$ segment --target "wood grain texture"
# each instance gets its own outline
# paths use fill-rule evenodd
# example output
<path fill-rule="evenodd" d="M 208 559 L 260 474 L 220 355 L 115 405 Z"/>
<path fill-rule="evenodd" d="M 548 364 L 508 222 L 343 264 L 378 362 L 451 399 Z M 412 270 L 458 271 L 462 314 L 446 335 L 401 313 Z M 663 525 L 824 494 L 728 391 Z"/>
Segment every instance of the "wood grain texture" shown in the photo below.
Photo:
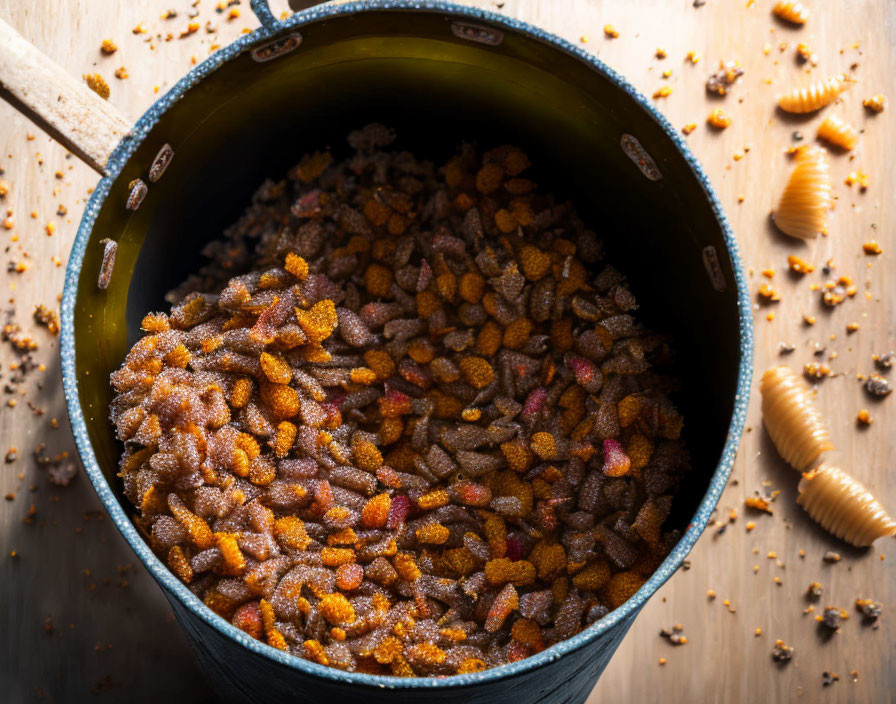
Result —
<path fill-rule="evenodd" d="M 649 95 L 668 83 L 672 94 L 657 101 L 675 126 L 699 125 L 687 140 L 708 171 L 739 240 L 755 294 L 768 267 L 777 271 L 770 283 L 783 294 L 780 302 L 756 307 L 756 370 L 784 361 L 799 370 L 808 361 L 827 361 L 837 375 L 818 384 L 817 402 L 830 424 L 839 462 L 893 510 L 896 504 L 895 400 L 875 402 L 865 395 L 855 375 L 873 371 L 872 354 L 896 347 L 896 289 L 892 280 L 896 178 L 892 101 L 896 99 L 896 4 L 869 0 L 811 2 L 812 16 L 803 28 L 790 27 L 771 17 L 772 0 L 712 0 L 696 9 L 691 0 L 506 0 L 501 12 L 539 24 L 592 51 Z M 66 425 L 55 339 L 30 320 L 36 303 L 58 308 L 64 264 L 94 173 L 7 106 L 0 103 L 0 164 L 12 188 L 0 207 L 13 209 L 14 228 L 0 230 L 6 260 L 29 265 L 24 273 L 3 273 L 7 297 L 15 300 L 15 319 L 41 343 L 36 357 L 47 370 L 31 373 L 15 408 L 0 409 L 0 451 L 18 447 L 18 460 L 1 466 L 0 489 L 16 496 L 0 505 L 0 627 L 5 638 L 0 677 L 8 701 L 154 701 L 162 697 L 210 701 L 165 600 L 107 520 L 84 475 L 67 488 L 53 487 L 30 453 L 42 441 L 48 454 L 73 450 Z M 588 701 L 889 702 L 896 687 L 896 654 L 892 604 L 896 603 L 896 554 L 889 539 L 868 551 L 853 551 L 819 530 L 795 503 L 798 475 L 778 458 L 760 422 L 756 375 L 748 424 L 731 482 L 720 503 L 720 521 L 734 508 L 739 515 L 721 536 L 711 527 L 690 556 L 690 569 L 677 573 L 646 606 Z M 75 76 L 99 71 L 112 86 L 111 103 L 126 115 L 138 115 L 197 59 L 256 24 L 244 1 L 236 20 L 215 12 L 213 0 L 199 2 L 201 31 L 179 40 L 188 21 L 186 1 L 69 0 L 51 3 L 8 0 L 0 5 L 0 16 Z M 841 116 L 863 131 L 855 152 L 830 156 L 837 199 L 827 237 L 806 244 L 776 233 L 768 218 L 791 168 L 785 153 L 796 130 L 813 142 L 817 126 L 829 112 Z M 775 98 L 780 91 L 843 71 L 859 80 L 837 103 L 818 114 L 794 117 L 776 113 Z M 829 259 L 859 286 L 859 294 L 832 311 L 822 310 L 819 292 L 809 288 L 825 280 L 819 269 Z M 826 591 L 817 608 L 831 603 L 852 614 L 833 638 L 823 639 L 812 615 L 804 615 L 806 586 L 819 580 Z M 702 82 L 722 59 L 737 59 L 747 72 L 722 100 L 707 97 Z M 773 516 L 746 514 L 742 502 L 767 480 L 780 490 Z M 878 629 L 863 625 L 852 604 L 859 595 L 881 600 L 886 608 Z M 772 664 L 769 653 L 777 637 L 796 647 L 795 660 L 784 668 Z M 786 255 L 794 253 L 815 264 L 816 272 L 798 280 L 786 271 Z M 706 115 L 717 106 L 732 114 L 733 125 L 719 133 L 705 126 Z M 877 116 L 862 110 L 861 99 L 880 92 L 888 95 L 891 110 Z M 659 628 L 681 623 L 689 643 L 675 648 L 658 636 Z M 865 194 L 843 184 L 848 172 L 860 169 L 872 178 Z M 794 47 L 804 41 L 818 56 L 818 67 L 797 64 Z M 0 350 L 5 384 L 16 356 L 5 342 Z M 874 425 L 860 432 L 853 419 L 863 406 L 872 413 Z M 878 258 L 864 255 L 860 245 L 873 237 L 885 251 Z M 108 37 L 121 47 L 111 58 L 101 54 L 98 46 Z M 821 562 L 827 550 L 838 550 L 844 558 L 836 565 Z M 841 680 L 823 690 L 821 672 L 836 672 Z M 617 39 L 604 38 L 602 27 L 609 22 L 620 32 Z M 796 345 L 783 359 L 776 350 L 781 341 Z M 112 73 L 125 65 L 131 78 L 117 81 Z M 178 10 L 178 18 L 159 19 L 169 6 Z M 150 32 L 133 35 L 130 30 L 144 21 Z M 814 327 L 803 324 L 803 314 L 818 316 Z M 859 332 L 847 335 L 846 324 L 858 321 Z M 286 8 L 285 0 L 274 0 L 275 15 Z M 690 50 L 702 57 L 695 65 L 685 58 Z M 821 358 L 813 354 L 815 342 L 827 349 Z M 51 238 L 44 231 L 51 220 L 58 227 Z M 494 1 L 467 3 L 495 9 Z M 35 416 L 26 401 L 46 412 Z M 34 521 L 24 523 L 33 503 Z M 209 19 L 218 32 L 204 31 Z"/>

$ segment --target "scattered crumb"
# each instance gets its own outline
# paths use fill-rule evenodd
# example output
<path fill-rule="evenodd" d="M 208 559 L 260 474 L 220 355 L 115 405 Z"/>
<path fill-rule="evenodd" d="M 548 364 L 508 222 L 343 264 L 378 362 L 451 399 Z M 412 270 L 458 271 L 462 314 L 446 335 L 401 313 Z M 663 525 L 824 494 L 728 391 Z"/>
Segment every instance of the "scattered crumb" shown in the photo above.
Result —
<path fill-rule="evenodd" d="M 732 119 L 725 111 L 720 108 L 717 108 L 711 112 L 707 119 L 707 123 L 712 127 L 720 130 L 726 128 L 731 125 Z"/>
<path fill-rule="evenodd" d="M 891 393 L 892 386 L 887 378 L 877 374 L 872 374 L 865 380 L 864 387 L 868 393 L 875 397 L 880 398 L 884 397 Z"/>
<path fill-rule="evenodd" d="M 856 601 L 856 609 L 862 614 L 865 621 L 867 622 L 876 621 L 880 616 L 882 612 L 882 603 L 870 599 L 858 598 Z"/>
<path fill-rule="evenodd" d="M 859 188 L 863 191 L 867 189 L 870 183 L 870 176 L 865 172 L 860 170 L 856 170 L 850 172 L 844 182 L 847 185 L 851 187 L 855 184 L 858 184 Z"/>
<path fill-rule="evenodd" d="M 809 362 L 804 365 L 804 375 L 810 379 L 820 380 L 832 375 L 832 370 L 827 364 L 823 363 L 817 364 L 813 362 Z"/>
<path fill-rule="evenodd" d="M 843 621 L 849 618 L 849 614 L 844 610 L 837 607 L 828 606 L 824 608 L 821 616 L 815 617 L 820 625 L 832 631 L 837 631 Z"/>
<path fill-rule="evenodd" d="M 83 77 L 88 87 L 103 99 L 108 99 L 110 95 L 110 89 L 108 84 L 100 74 L 96 73 L 92 74 L 85 74 Z"/>
<path fill-rule="evenodd" d="M 773 515 L 773 510 L 770 505 L 765 499 L 758 495 L 746 497 L 744 503 L 747 508 L 757 511 L 762 511 Z"/>
<path fill-rule="evenodd" d="M 887 370 L 891 369 L 893 365 L 894 359 L 896 359 L 896 351 L 891 351 L 885 353 L 872 355 L 872 358 L 877 366 L 882 369 Z"/>
<path fill-rule="evenodd" d="M 796 273 L 803 274 L 807 274 L 814 271 L 814 266 L 810 263 L 795 255 L 790 255 L 787 260 L 790 270 Z"/>
<path fill-rule="evenodd" d="M 683 634 L 683 626 L 680 624 L 675 624 L 671 630 L 661 629 L 659 635 L 674 645 L 685 645 L 688 641 L 687 637 Z"/>
<path fill-rule="evenodd" d="M 58 335 L 60 328 L 59 318 L 57 313 L 53 310 L 48 308 L 42 304 L 38 304 L 35 308 L 33 315 L 35 320 L 40 324 L 46 327 L 49 332 L 54 335 Z"/>
<path fill-rule="evenodd" d="M 767 283 L 762 283 L 757 292 L 760 297 L 766 301 L 773 302 L 781 301 L 781 294 L 773 287 Z"/>
<path fill-rule="evenodd" d="M 824 687 L 832 685 L 835 681 L 839 681 L 839 676 L 835 673 L 830 673 L 826 671 L 822 673 L 822 683 Z"/>
<path fill-rule="evenodd" d="M 775 643 L 772 653 L 772 659 L 777 663 L 788 663 L 793 657 L 795 650 L 792 646 L 788 646 L 782 640 L 778 639 Z"/>
<path fill-rule="evenodd" d="M 886 97 L 882 94 L 876 94 L 863 100 L 863 106 L 872 112 L 879 113 L 885 109 L 886 105 Z"/>
<path fill-rule="evenodd" d="M 720 62 L 719 70 L 708 77 L 705 84 L 707 92 L 716 94 L 721 96 L 726 94 L 727 88 L 736 82 L 744 72 L 742 68 L 733 60 Z"/>

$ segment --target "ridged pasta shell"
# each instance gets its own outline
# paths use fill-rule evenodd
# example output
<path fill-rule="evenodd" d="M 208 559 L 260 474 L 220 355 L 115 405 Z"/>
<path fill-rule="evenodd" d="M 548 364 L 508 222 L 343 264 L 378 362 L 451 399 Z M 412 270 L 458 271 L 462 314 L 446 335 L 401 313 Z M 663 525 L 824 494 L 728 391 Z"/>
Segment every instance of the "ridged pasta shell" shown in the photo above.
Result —
<path fill-rule="evenodd" d="M 775 5 L 773 9 L 773 14 L 782 19 L 795 24 L 802 25 L 807 21 L 810 15 L 809 9 L 799 2 L 792 0 L 779 0 Z"/>
<path fill-rule="evenodd" d="M 798 503 L 808 512 L 811 517 L 830 533 L 858 547 L 870 546 L 876 539 L 896 533 L 896 521 L 888 515 L 885 509 L 862 484 L 837 467 L 823 465 L 803 475 L 799 485 Z"/>
<path fill-rule="evenodd" d="M 787 367 L 779 366 L 767 370 L 763 375 L 760 383 L 763 422 L 769 435 L 782 458 L 799 471 L 805 470 L 824 452 L 834 449 L 829 433 L 820 414 L 813 404 L 809 391 L 797 374 Z"/>
<path fill-rule="evenodd" d="M 852 150 L 856 145 L 859 138 L 859 134 L 857 130 L 845 121 L 834 115 L 830 115 L 819 125 L 817 135 L 821 138 L 834 145 L 842 148 L 846 150 Z"/>
<path fill-rule="evenodd" d="M 794 237 L 805 239 L 815 238 L 819 232 L 825 231 L 827 224 L 827 213 L 832 205 L 832 190 L 828 164 L 824 151 L 817 147 L 804 147 L 797 152 L 796 163 L 773 216 L 776 226 L 784 233 Z"/>
<path fill-rule="evenodd" d="M 778 97 L 778 104 L 784 111 L 794 113 L 806 113 L 813 112 L 833 102 L 843 92 L 850 87 L 852 81 L 842 74 L 841 74 L 824 80 L 817 81 L 807 86 L 794 89 Z"/>

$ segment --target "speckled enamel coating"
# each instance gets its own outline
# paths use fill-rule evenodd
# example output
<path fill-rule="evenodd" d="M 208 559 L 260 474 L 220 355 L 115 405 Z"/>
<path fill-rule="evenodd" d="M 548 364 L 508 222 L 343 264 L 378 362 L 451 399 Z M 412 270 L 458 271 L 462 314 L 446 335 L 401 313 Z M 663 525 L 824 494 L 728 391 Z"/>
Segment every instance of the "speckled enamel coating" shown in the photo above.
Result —
<path fill-rule="evenodd" d="M 365 703 L 421 701 L 422 696 L 433 702 L 469 702 L 521 704 L 583 702 L 644 603 L 676 571 L 704 529 L 727 482 L 745 421 L 751 383 L 753 336 L 749 294 L 736 241 L 721 206 L 701 166 L 668 120 L 623 78 L 592 55 L 562 39 L 526 23 L 487 11 L 435 0 L 371 0 L 335 6 L 323 5 L 300 12 L 281 22 L 273 17 L 265 0 L 252 0 L 251 4 L 263 26 L 222 49 L 184 76 L 138 120 L 132 131 L 119 144 L 108 163 L 107 170 L 88 201 L 68 261 L 62 305 L 61 357 L 64 389 L 75 440 L 87 474 L 118 529 L 165 592 L 211 684 L 224 702 L 301 701 L 339 702 L 364 697 Z M 483 20 L 557 46 L 608 78 L 650 113 L 679 150 L 703 186 L 707 198 L 722 229 L 733 268 L 738 292 L 740 359 L 734 409 L 722 455 L 706 493 L 683 536 L 658 569 L 627 603 L 580 633 L 522 661 L 477 673 L 440 678 L 407 679 L 346 672 L 313 663 L 258 642 L 213 613 L 169 571 L 138 534 L 102 473 L 89 440 L 79 398 L 75 364 L 74 314 L 78 282 L 86 246 L 95 220 L 115 178 L 161 116 L 191 88 L 231 58 L 263 43 L 274 35 L 326 17 L 340 16 L 369 9 L 410 9 L 446 13 L 469 20 Z"/>

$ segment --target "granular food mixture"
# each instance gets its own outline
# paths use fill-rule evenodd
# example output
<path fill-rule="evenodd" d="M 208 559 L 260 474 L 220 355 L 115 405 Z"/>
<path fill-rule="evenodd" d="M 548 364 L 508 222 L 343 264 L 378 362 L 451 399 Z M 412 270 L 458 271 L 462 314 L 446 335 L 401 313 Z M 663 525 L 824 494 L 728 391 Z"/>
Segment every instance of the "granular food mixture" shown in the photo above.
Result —
<path fill-rule="evenodd" d="M 601 262 L 601 244 L 566 203 L 559 203 L 524 176 L 530 162 L 520 149 L 504 146 L 477 156 L 467 145 L 440 170 L 406 152 L 383 150 L 394 138 L 386 127 L 371 125 L 348 136 L 354 155 L 337 164 L 329 153 L 308 154 L 281 183 L 265 182 L 240 220 L 206 251 L 212 262 L 174 294 L 172 312 L 147 314 L 141 325 L 146 332 L 111 378 L 116 394 L 110 414 L 125 448 L 120 468 L 126 496 L 139 508 L 136 521 L 173 572 L 213 610 L 256 639 L 321 664 L 362 672 L 408 676 L 465 674 L 525 658 L 578 632 L 627 600 L 656 568 L 678 538 L 662 528 L 688 460 L 680 437 L 682 418 L 664 394 L 676 385 L 650 367 L 669 356 L 666 340 L 643 329 L 631 314 L 638 307 L 621 274 Z"/>

